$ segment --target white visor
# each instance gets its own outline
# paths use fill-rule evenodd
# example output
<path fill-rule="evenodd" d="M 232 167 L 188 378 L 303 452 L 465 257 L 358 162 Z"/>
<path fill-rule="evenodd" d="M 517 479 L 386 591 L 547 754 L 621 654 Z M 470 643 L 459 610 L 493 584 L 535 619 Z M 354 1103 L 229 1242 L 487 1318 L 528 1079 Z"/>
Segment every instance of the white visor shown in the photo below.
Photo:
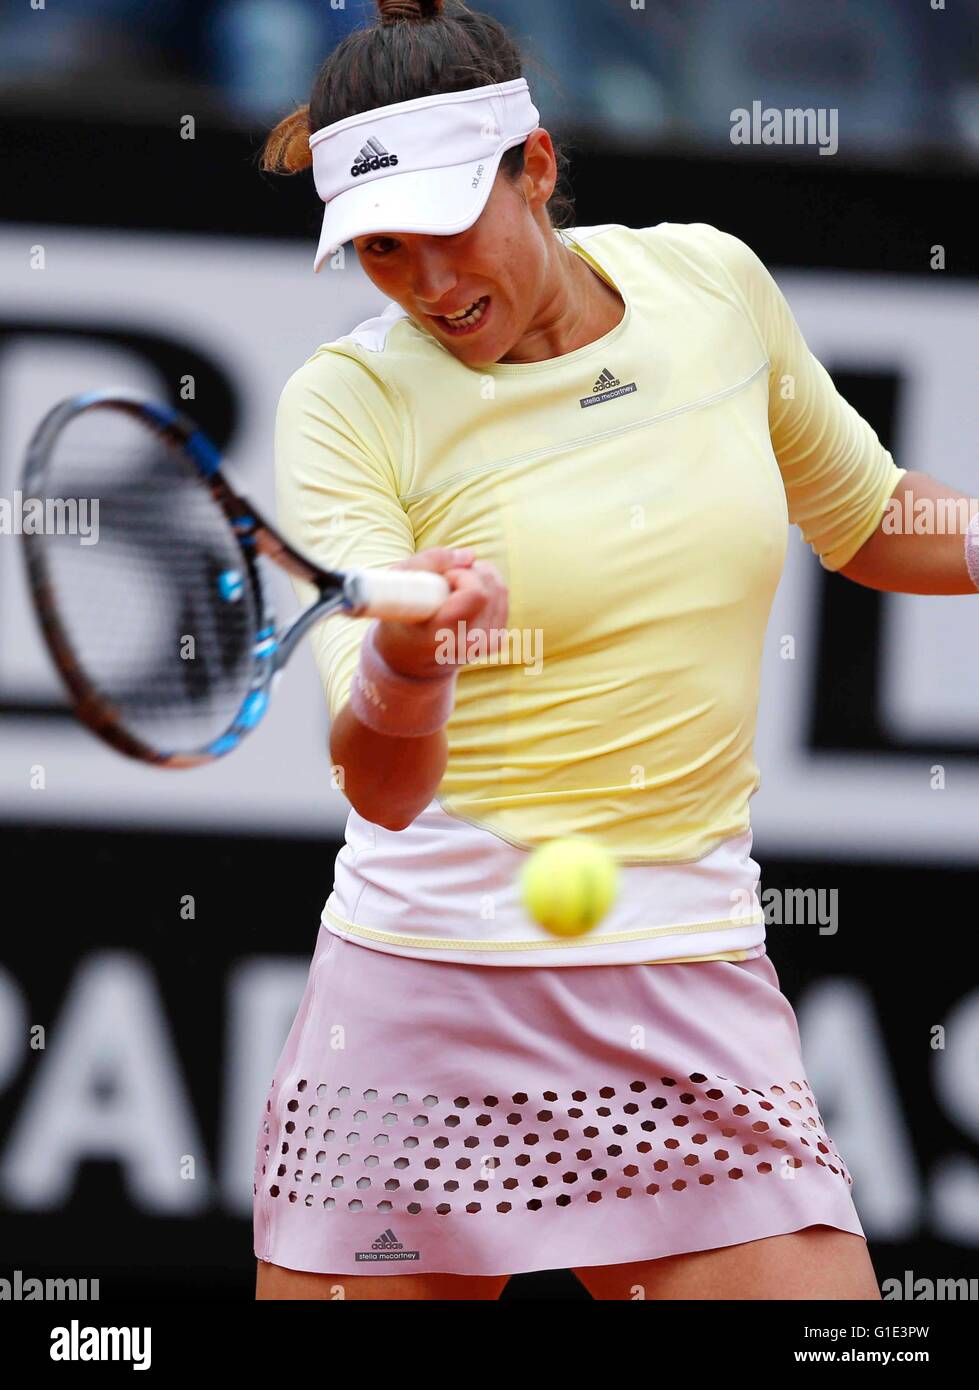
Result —
<path fill-rule="evenodd" d="M 486 206 L 500 161 L 507 149 L 523 142 L 539 125 L 539 112 L 531 100 L 527 81 L 522 78 L 510 82 L 421 98 L 368 111 L 316 131 L 310 138 L 315 185 L 326 210 L 314 265 L 315 272 L 336 249 L 357 236 L 380 232 L 451 235 L 470 228 Z"/>

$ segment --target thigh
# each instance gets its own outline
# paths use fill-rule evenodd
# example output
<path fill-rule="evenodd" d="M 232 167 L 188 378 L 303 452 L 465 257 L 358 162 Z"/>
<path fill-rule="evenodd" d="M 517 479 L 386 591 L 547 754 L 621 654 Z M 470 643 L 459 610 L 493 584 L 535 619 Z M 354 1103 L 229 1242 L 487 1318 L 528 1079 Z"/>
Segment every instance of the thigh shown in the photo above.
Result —
<path fill-rule="evenodd" d="M 593 1297 L 600 1300 L 843 1300 L 879 1300 L 881 1296 L 864 1237 L 819 1224 L 799 1231 L 717 1249 L 687 1253 L 639 1263 L 577 1269 L 573 1271 Z"/>
<path fill-rule="evenodd" d="M 321 1274 L 290 1270 L 259 1259 L 256 1286 L 256 1300 L 326 1300 L 337 1301 L 360 1300 L 459 1300 L 482 1301 L 498 1299 L 510 1276 L 464 1276 L 439 1273 L 392 1276 L 358 1276 Z"/>

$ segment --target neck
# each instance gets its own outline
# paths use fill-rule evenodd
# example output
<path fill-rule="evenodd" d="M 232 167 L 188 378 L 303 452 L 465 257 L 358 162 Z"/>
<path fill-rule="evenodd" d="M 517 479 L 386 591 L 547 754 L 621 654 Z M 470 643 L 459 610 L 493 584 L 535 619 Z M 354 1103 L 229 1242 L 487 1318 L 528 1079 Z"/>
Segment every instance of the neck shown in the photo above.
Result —
<path fill-rule="evenodd" d="M 522 339 L 501 361 L 516 364 L 537 362 L 564 356 L 600 339 L 620 323 L 624 315 L 624 303 L 618 291 L 600 276 L 578 255 L 553 238 L 553 251 L 547 271 L 543 307 Z"/>

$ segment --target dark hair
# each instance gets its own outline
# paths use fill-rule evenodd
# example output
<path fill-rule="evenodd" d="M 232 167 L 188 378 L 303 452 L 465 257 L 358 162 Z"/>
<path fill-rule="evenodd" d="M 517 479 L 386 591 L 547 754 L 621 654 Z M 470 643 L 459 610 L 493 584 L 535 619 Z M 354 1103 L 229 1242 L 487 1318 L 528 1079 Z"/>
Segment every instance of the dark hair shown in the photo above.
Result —
<path fill-rule="evenodd" d="M 519 46 L 504 25 L 491 16 L 469 9 L 462 0 L 376 0 L 379 12 L 375 24 L 347 35 L 322 65 L 315 80 L 309 104 L 285 117 L 268 136 L 262 153 L 261 166 L 266 172 L 293 174 L 311 166 L 312 160 L 308 140 L 312 132 L 365 111 L 418 98 L 512 81 L 523 76 L 524 59 Z M 554 227 L 570 226 L 576 214 L 567 189 L 568 159 L 555 145 L 558 167 L 558 184 L 548 204 L 548 214 Z M 518 145 L 505 152 L 500 167 L 514 181 L 524 170 L 524 146 Z"/>

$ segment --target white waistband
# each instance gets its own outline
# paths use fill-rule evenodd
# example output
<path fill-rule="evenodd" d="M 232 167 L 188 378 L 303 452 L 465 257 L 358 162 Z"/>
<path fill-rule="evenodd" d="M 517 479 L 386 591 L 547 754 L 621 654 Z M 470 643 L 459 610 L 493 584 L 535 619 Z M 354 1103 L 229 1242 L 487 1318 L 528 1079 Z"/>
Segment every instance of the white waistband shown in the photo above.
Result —
<path fill-rule="evenodd" d="M 323 922 L 340 935 L 383 950 L 426 958 L 485 963 L 553 965 L 665 960 L 743 950 L 756 955 L 765 940 L 764 916 L 756 892 L 761 870 L 751 858 L 751 829 L 722 843 L 695 862 L 621 866 L 619 898 L 597 928 L 578 939 L 556 938 L 531 920 L 520 902 L 518 877 L 528 854 L 484 829 L 450 815 L 434 800 L 405 831 L 392 832 L 366 821 L 353 809 L 347 822 L 346 843 L 337 858 L 334 889 L 324 909 Z"/>

